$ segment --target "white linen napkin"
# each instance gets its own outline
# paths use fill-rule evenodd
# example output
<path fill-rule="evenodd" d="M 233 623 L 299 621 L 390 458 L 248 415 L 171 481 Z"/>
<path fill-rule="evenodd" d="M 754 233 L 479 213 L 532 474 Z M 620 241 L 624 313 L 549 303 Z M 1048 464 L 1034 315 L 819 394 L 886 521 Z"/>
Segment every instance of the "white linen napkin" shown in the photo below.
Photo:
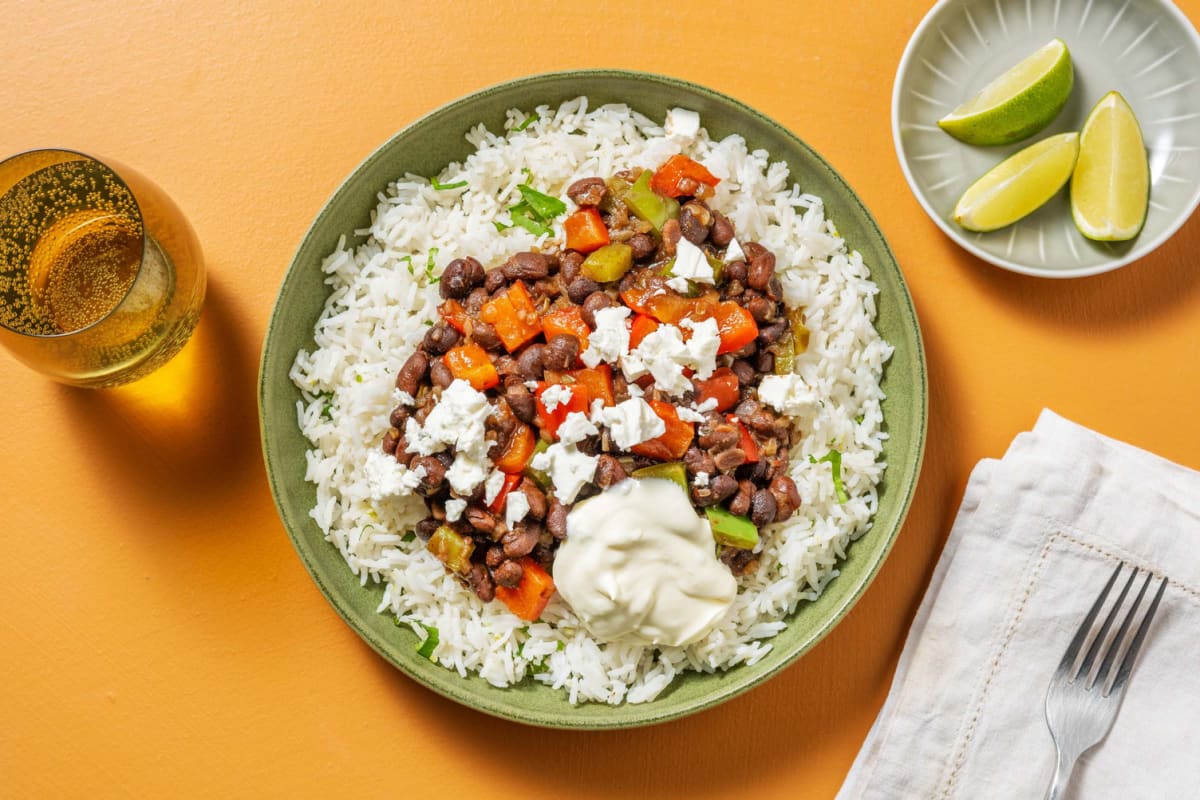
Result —
<path fill-rule="evenodd" d="M 1091 431 L 1044 410 L 1032 432 L 1019 434 L 1002 460 L 983 460 L 973 470 L 959 513 L 903 649 L 890 693 L 838 796 L 838 800 L 1042 798 L 1054 771 L 1055 749 L 1044 718 L 1044 699 L 1050 678 L 1082 619 L 1120 560 L 1169 578 L 1170 582 L 1141 651 L 1116 722 L 1106 739 L 1078 762 L 1067 798 L 1200 798 L 1200 474 Z"/>

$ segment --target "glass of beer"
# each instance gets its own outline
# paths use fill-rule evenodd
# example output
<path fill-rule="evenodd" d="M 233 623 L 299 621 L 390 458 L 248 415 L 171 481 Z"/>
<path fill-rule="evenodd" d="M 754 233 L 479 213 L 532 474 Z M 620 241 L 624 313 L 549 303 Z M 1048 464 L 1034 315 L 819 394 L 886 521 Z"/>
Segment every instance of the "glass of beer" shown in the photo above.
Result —
<path fill-rule="evenodd" d="M 0 343 L 19 360 L 56 381 L 83 387 L 110 387 L 134 381 L 164 364 L 184 346 L 198 321 L 205 293 L 205 273 L 199 243 L 189 223 L 169 197 L 151 181 L 123 165 L 67 150 L 49 149 L 22 153 L 0 162 Z"/>

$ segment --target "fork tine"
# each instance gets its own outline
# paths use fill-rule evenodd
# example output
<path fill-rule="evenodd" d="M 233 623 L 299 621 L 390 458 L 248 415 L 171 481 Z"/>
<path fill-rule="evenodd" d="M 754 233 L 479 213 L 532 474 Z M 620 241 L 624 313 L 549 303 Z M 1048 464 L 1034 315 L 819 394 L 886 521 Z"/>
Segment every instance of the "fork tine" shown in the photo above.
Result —
<path fill-rule="evenodd" d="M 1151 621 L 1155 615 L 1168 582 L 1164 576 L 1158 590 L 1145 614 L 1134 638 L 1126 652 L 1111 687 L 1106 688 L 1104 693 L 1107 697 L 1112 691 L 1120 689 L 1128 678 L 1132 670 L 1138 652 L 1147 634 Z"/>
<path fill-rule="evenodd" d="M 1139 571 L 1134 567 L 1125 584 L 1088 649 L 1086 656 L 1075 677 L 1087 677 L 1090 673 L 1101 648 L 1114 621 L 1124 602 L 1130 588 Z M 1089 690 L 1094 682 L 1090 681 L 1086 684 Z"/>
<path fill-rule="evenodd" d="M 1074 663 L 1092 625 L 1107 597 L 1110 590 L 1122 569 L 1124 563 L 1118 563 L 1117 567 L 1076 632 L 1059 665 L 1058 672 L 1063 673 L 1073 669 Z"/>
<path fill-rule="evenodd" d="M 1088 683 L 1087 688 L 1091 689 L 1097 682 L 1105 686 L 1105 695 L 1111 690 L 1111 685 L 1108 680 L 1110 670 L 1126 639 L 1126 635 L 1148 588 L 1152 575 L 1148 572 L 1144 581 L 1131 606 L 1125 614 L 1120 626 L 1110 642 L 1094 678 Z M 1121 607 L 1124 597 L 1124 592 L 1113 610 L 1113 614 Z"/>

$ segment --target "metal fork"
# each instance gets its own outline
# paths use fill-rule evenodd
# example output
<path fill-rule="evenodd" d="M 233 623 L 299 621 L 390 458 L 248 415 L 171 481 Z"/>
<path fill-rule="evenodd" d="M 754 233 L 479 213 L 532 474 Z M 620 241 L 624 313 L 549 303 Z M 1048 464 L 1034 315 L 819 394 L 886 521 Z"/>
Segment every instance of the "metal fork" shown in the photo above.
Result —
<path fill-rule="evenodd" d="M 1046 700 L 1046 720 L 1057 749 L 1056 771 L 1045 800 L 1058 800 L 1064 793 L 1077 759 L 1103 739 L 1112 727 L 1137 655 L 1167 585 L 1165 576 L 1134 634 L 1128 633 L 1153 576 L 1149 572 L 1114 636 L 1107 636 L 1139 571 L 1134 568 L 1099 630 L 1092 635 L 1093 625 L 1124 565 L 1120 562 L 1075 634 L 1049 685 Z M 1095 670 L 1098 655 L 1102 659 Z M 1087 651 L 1079 658 L 1085 645 Z"/>

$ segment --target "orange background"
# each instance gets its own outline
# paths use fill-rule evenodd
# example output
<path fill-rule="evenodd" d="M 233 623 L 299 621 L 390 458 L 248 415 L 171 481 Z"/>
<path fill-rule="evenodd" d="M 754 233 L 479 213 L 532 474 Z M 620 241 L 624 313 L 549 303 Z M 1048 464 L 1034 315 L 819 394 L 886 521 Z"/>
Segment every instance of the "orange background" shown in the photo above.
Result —
<path fill-rule="evenodd" d="M 889 98 L 897 62 L 928 1 L 671 4 L 635 2 L 343 3 L 28 3 L 0 2 L 0 155 L 40 146 L 72 147 L 122 160 L 156 180 L 190 216 L 205 249 L 212 287 L 202 323 L 183 355 L 151 379 L 120 390 L 84 391 L 53 385 L 1 354 L 0 647 L 0 795 L 15 797 L 429 795 L 440 786 L 488 797 L 832 797 L 886 695 L 898 653 L 975 461 L 1000 455 L 1043 407 L 1192 467 L 1199 467 L 1200 220 L 1194 218 L 1157 253 L 1115 274 L 1056 283 L 1006 273 L 966 255 L 937 230 L 908 191 L 893 152 Z M 891 557 L 854 612 L 812 652 L 769 683 L 706 714 L 648 729 L 592 734 L 535 730 L 477 714 L 417 686 L 374 654 L 332 611 L 305 572 L 275 514 L 260 458 L 255 398 L 258 353 L 277 288 L 301 235 L 339 181 L 372 149 L 419 115 L 483 86 L 530 73 L 584 66 L 632 68 L 674 74 L 739 98 L 792 129 L 831 161 L 875 213 L 910 283 L 925 335 L 931 384 L 929 443 L 915 504 Z M 1200 0 L 1180 3 L 1193 22 L 1200 21 Z"/>

